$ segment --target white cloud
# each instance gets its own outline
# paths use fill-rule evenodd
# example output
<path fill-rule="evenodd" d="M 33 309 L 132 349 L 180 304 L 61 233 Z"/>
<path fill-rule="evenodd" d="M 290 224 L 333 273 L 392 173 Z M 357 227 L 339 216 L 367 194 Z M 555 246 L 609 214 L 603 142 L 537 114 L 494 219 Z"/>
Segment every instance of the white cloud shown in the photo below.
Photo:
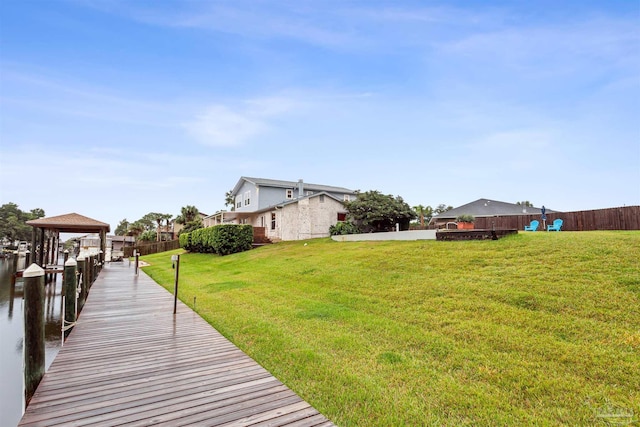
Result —
<path fill-rule="evenodd" d="M 269 120 L 285 115 L 300 108 L 302 104 L 293 98 L 279 97 L 270 97 L 250 99 L 241 103 L 238 108 L 233 109 L 225 105 L 214 104 L 206 107 L 203 112 L 195 116 L 193 120 L 183 123 L 183 127 L 192 138 L 204 145 L 219 147 L 231 147 L 241 145 L 269 131 L 271 127 Z"/>
<path fill-rule="evenodd" d="M 194 120 L 183 124 L 189 135 L 202 144 L 212 146 L 234 146 L 239 145 L 257 135 L 266 131 L 267 127 L 260 119 L 252 118 L 244 114 L 232 111 L 229 108 L 219 105 L 208 107 L 204 112 L 196 116 Z"/>

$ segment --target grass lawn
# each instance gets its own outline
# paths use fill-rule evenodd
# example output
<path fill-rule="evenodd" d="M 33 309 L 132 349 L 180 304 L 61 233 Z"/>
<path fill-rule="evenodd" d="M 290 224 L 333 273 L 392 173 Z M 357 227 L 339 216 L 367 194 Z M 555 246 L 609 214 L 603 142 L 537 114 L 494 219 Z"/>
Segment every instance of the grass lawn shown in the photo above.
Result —
<path fill-rule="evenodd" d="M 635 421 L 640 417 L 640 232 L 605 231 L 599 232 L 522 233 L 496 241 L 444 242 L 334 242 L 328 239 L 281 243 L 226 257 L 201 254 L 182 254 L 180 270 L 180 297 L 214 327 L 339 426 L 496 425 L 606 425 L 607 414 L 633 411 Z M 143 270 L 170 291 L 174 289 L 170 257 L 175 251 L 143 257 L 151 265 Z"/>

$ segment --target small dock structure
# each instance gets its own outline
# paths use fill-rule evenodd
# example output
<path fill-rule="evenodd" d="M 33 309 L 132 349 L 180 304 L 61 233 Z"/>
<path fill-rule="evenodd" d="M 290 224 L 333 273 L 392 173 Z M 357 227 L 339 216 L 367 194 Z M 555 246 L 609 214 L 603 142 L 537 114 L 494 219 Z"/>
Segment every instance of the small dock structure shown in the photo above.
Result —
<path fill-rule="evenodd" d="M 177 426 L 334 426 L 329 420 L 226 339 L 187 306 L 178 301 L 177 314 L 173 315 L 173 296 L 142 272 L 136 276 L 128 262 L 112 263 L 103 269 L 93 286 L 77 323 L 38 387 L 18 426 L 133 426 L 154 425 Z"/>

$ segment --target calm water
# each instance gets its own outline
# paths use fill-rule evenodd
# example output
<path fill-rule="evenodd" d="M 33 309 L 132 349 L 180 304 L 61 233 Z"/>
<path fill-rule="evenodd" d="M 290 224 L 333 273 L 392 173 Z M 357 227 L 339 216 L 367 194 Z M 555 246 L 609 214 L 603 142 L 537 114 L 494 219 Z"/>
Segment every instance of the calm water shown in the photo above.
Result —
<path fill-rule="evenodd" d="M 0 259 L 0 338 L 2 342 L 0 346 L 0 411 L 2 425 L 11 426 L 17 425 L 22 415 L 23 409 L 23 337 L 24 333 L 23 318 L 23 283 L 21 278 L 15 282 L 15 286 L 11 285 L 12 259 Z M 55 283 L 46 285 L 45 318 L 46 363 L 47 370 L 58 352 L 61 343 L 61 323 L 62 301 L 61 293 L 62 281 L 61 275 L 57 274 Z"/>

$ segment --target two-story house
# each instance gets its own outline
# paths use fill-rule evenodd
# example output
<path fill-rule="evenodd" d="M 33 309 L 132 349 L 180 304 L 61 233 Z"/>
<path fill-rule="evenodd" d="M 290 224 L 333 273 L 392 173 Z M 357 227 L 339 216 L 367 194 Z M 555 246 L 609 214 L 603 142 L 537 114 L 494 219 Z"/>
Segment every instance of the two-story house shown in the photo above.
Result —
<path fill-rule="evenodd" d="M 204 219 L 205 227 L 225 223 L 250 224 L 255 227 L 263 228 L 266 236 L 272 241 L 289 240 L 299 240 L 329 236 L 329 227 L 347 218 L 344 202 L 354 200 L 356 196 L 355 191 L 346 188 L 306 183 L 302 180 L 290 181 L 245 177 L 241 177 L 231 193 L 235 203 L 233 211 L 221 211 Z"/>

